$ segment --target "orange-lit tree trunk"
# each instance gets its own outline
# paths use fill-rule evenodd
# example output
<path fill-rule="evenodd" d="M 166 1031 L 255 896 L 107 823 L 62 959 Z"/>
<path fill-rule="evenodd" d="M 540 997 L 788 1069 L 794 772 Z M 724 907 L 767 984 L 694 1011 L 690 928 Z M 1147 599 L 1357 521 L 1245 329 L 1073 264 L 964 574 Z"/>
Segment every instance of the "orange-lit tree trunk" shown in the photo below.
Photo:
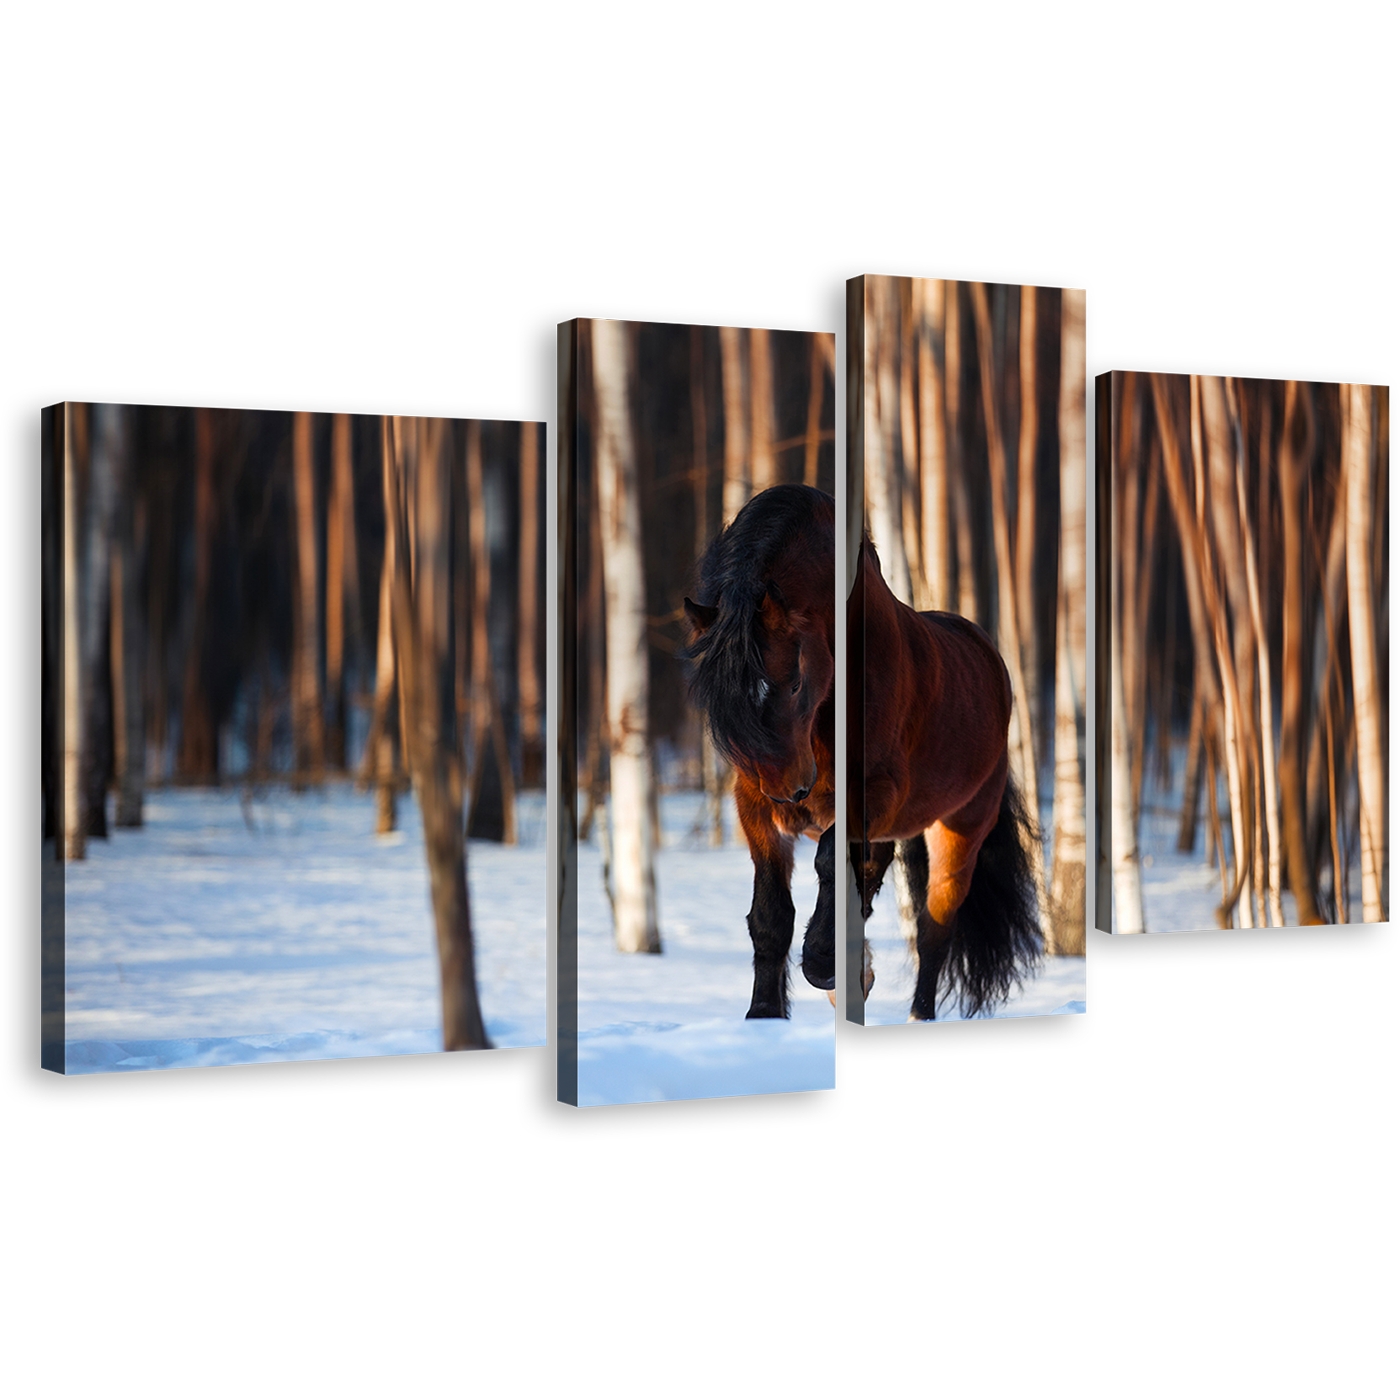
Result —
<path fill-rule="evenodd" d="M 109 405 L 102 408 L 115 417 L 108 428 L 111 450 L 116 462 L 115 511 L 111 553 L 111 662 L 113 710 L 114 784 L 116 791 L 115 824 L 119 827 L 141 827 L 143 820 L 146 716 L 144 702 L 146 634 L 141 599 L 141 586 L 145 552 L 146 510 L 144 495 L 138 490 L 132 440 L 132 410 Z"/>
<path fill-rule="evenodd" d="M 327 759 L 332 766 L 343 770 L 347 764 L 346 644 L 348 600 L 358 588 L 358 562 L 355 523 L 351 419 L 348 414 L 336 414 L 332 424 L 332 474 L 327 513 L 326 576 L 326 686 L 330 712 L 326 743 Z"/>
<path fill-rule="evenodd" d="M 197 409 L 195 415 L 195 498 L 194 589 L 190 611 L 191 623 L 186 652 L 183 692 L 180 707 L 181 738 L 179 767 L 185 777 L 198 780 L 218 779 L 218 744 L 211 704 L 206 685 L 207 613 L 212 561 L 217 526 L 215 480 L 215 423 L 213 410 Z"/>
<path fill-rule="evenodd" d="M 935 279 L 914 279 L 914 314 L 919 326 L 918 357 L 919 437 L 923 573 L 930 608 L 942 611 L 952 608 L 949 494 L 947 463 L 947 430 L 944 413 L 944 386 L 940 357 L 943 349 L 945 283 Z"/>
<path fill-rule="evenodd" d="M 750 383 L 751 461 L 753 490 L 755 494 L 777 484 L 779 480 L 775 450 L 773 373 L 770 332 L 765 329 L 755 329 L 749 332 L 750 358 Z"/>
<path fill-rule="evenodd" d="M 489 1048 L 477 991 L 461 802 L 461 752 L 453 702 L 451 535 L 454 496 L 443 420 L 385 419 L 384 487 L 387 528 L 395 542 L 391 591 L 394 638 L 401 665 L 407 758 L 422 816 L 441 977 L 444 1050 Z"/>
<path fill-rule="evenodd" d="M 521 424 L 519 490 L 521 533 L 518 596 L 519 619 L 518 666 L 522 763 L 522 785 L 527 788 L 543 787 L 545 770 L 543 685 L 539 665 L 542 614 L 539 607 L 540 517 L 539 424 L 528 422 Z"/>
<path fill-rule="evenodd" d="M 319 574 L 314 485 L 313 422 L 311 413 L 297 412 L 293 420 L 293 462 L 297 573 L 292 698 L 292 717 L 295 783 L 319 781 L 325 766 L 325 736 L 319 661 L 320 639 Z"/>
<path fill-rule="evenodd" d="M 733 327 L 721 327 L 719 331 L 724 422 L 724 479 L 722 500 L 723 524 L 731 522 L 752 495 L 752 484 L 748 437 L 748 411 L 744 362 L 744 331 Z"/>
<path fill-rule="evenodd" d="M 1372 445 L 1372 391 L 1368 385 L 1349 384 L 1342 388 L 1343 463 L 1347 525 L 1347 591 L 1359 787 L 1363 918 L 1367 923 L 1386 920 L 1383 888 L 1386 860 L 1386 781 L 1381 736 L 1381 707 L 1372 587 L 1372 562 L 1375 503 L 1375 472 Z"/>

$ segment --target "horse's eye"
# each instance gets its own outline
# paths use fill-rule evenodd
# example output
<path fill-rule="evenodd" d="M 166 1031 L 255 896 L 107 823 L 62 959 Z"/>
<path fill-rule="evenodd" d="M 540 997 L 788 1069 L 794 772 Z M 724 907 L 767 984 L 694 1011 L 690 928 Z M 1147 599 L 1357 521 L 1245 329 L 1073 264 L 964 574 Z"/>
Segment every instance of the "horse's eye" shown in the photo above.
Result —
<path fill-rule="evenodd" d="M 801 677 L 796 681 L 795 681 L 791 687 L 791 694 L 796 695 L 801 690 L 802 684 Z"/>

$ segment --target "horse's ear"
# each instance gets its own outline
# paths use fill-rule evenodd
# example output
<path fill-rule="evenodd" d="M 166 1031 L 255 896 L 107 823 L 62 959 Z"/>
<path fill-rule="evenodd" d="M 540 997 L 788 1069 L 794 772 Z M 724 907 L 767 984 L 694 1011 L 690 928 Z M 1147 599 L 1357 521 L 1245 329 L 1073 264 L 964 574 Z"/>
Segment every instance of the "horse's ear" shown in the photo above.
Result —
<path fill-rule="evenodd" d="M 684 611 L 697 639 L 713 626 L 719 615 L 718 608 L 695 603 L 688 596 L 684 598 Z"/>

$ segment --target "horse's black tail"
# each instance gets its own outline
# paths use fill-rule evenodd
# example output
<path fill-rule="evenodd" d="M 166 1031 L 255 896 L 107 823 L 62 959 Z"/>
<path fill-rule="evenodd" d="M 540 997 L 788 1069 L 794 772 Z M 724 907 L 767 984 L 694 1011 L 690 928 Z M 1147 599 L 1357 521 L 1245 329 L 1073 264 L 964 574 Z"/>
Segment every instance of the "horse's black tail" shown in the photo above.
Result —
<path fill-rule="evenodd" d="M 970 1018 L 1005 1001 L 1040 962 L 1043 945 L 1030 843 L 1041 840 L 1039 826 L 1027 809 L 1021 793 L 1008 774 L 997 823 L 981 847 L 969 893 L 958 910 L 944 968 L 943 985 L 947 995 L 961 1004 L 963 1015 Z"/>

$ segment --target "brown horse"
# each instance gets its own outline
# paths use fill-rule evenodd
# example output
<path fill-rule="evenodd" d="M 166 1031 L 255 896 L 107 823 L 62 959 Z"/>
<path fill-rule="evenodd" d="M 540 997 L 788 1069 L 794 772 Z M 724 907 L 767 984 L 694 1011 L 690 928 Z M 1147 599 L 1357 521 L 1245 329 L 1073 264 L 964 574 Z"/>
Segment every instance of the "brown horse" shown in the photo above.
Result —
<path fill-rule="evenodd" d="M 943 612 L 917 612 L 895 598 L 884 581 L 874 547 L 864 539 L 847 614 L 852 683 L 848 693 L 849 814 L 852 864 L 859 877 L 865 919 L 893 858 L 902 860 L 917 907 L 917 979 L 910 1019 L 932 1020 L 941 1000 L 955 996 L 970 1017 L 1003 1002 L 1040 959 L 1041 937 L 1028 843 L 1039 838 L 1009 773 L 1007 738 L 1013 698 L 1007 668 L 986 632 L 961 616 Z M 860 974 L 865 995 L 872 981 L 867 944 Z"/>
<path fill-rule="evenodd" d="M 691 698 L 705 714 L 717 749 L 734 765 L 736 808 L 754 865 L 754 892 L 748 922 L 754 953 L 754 985 L 748 1017 L 787 1017 L 789 1008 L 787 964 L 796 915 L 790 891 L 796 836 L 817 838 L 818 903 L 803 939 L 802 968 L 809 983 L 829 991 L 835 986 L 835 794 L 834 783 L 835 511 L 832 497 L 806 486 L 780 485 L 754 496 L 709 546 L 697 567 L 697 601 L 683 600 L 692 635 L 685 655 L 692 663 Z"/>

